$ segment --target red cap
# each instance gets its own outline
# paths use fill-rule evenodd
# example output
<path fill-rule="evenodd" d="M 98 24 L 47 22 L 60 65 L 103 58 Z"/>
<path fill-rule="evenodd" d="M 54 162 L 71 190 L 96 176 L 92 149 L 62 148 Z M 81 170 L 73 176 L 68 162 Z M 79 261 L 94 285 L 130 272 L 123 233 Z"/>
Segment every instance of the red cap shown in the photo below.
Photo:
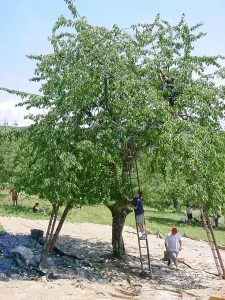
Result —
<path fill-rule="evenodd" d="M 174 235 L 178 233 L 178 232 L 177 228 L 172 228 L 172 234 Z"/>

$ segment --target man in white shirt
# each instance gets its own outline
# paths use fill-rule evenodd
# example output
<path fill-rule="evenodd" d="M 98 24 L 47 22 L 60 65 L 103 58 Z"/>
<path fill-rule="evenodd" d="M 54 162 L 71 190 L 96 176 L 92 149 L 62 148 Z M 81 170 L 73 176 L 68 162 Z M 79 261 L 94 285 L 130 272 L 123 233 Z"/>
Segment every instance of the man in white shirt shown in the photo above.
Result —
<path fill-rule="evenodd" d="M 165 243 L 165 247 L 168 252 L 169 252 L 169 256 L 170 258 L 168 262 L 168 267 L 171 263 L 171 259 L 173 261 L 177 269 L 177 259 L 178 253 L 181 249 L 182 244 L 180 235 L 177 228 L 172 228 L 171 232 L 166 236 Z"/>

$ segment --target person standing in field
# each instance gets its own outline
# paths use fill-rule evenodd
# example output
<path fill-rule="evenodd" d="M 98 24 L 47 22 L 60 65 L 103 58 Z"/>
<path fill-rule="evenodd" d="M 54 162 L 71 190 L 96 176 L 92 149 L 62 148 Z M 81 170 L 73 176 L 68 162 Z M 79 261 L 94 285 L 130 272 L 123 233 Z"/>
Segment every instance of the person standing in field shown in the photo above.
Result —
<path fill-rule="evenodd" d="M 191 225 L 193 216 L 192 213 L 192 209 L 188 203 L 186 211 L 188 220 L 188 224 Z"/>
<path fill-rule="evenodd" d="M 9 191 L 9 194 L 13 195 L 12 196 L 13 206 L 17 207 L 18 205 L 18 194 L 16 190 L 12 189 Z"/>
<path fill-rule="evenodd" d="M 169 257 L 168 266 L 170 266 L 171 262 L 172 261 L 175 265 L 177 269 L 177 260 L 178 254 L 181 249 L 182 245 L 181 238 L 177 228 L 172 228 L 171 232 L 166 236 L 165 243 L 165 247 L 167 251 L 168 253 L 169 251 Z"/>
<path fill-rule="evenodd" d="M 138 191 L 136 195 L 133 199 L 129 199 L 128 197 L 125 197 L 126 200 L 130 202 L 133 202 L 133 208 L 135 211 L 136 222 L 138 225 L 142 234 L 143 235 L 139 238 L 145 240 L 147 239 L 145 224 L 144 217 L 144 211 L 142 201 L 142 192 L 140 191 Z"/>

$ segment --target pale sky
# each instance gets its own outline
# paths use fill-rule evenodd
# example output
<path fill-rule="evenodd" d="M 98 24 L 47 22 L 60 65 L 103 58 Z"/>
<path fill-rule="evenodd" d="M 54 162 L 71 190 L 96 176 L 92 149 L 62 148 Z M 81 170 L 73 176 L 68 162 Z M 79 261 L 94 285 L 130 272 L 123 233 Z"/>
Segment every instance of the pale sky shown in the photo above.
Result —
<path fill-rule="evenodd" d="M 51 48 L 47 38 L 51 33 L 52 26 L 60 15 L 70 16 L 67 6 L 63 0 L 0 0 L 0 26 L 1 30 L 0 57 L 0 87 L 5 87 L 23 91 L 38 92 L 38 85 L 27 80 L 33 76 L 35 64 L 24 56 L 27 54 L 44 54 L 50 52 Z M 186 13 L 186 19 L 191 26 L 200 21 L 205 22 L 202 31 L 209 33 L 199 43 L 196 48 L 197 55 L 211 55 L 220 54 L 225 55 L 225 0 L 196 0 L 183 1 L 181 0 L 159 0 L 155 1 L 151 0 L 76 0 L 75 2 L 80 14 L 86 16 L 91 24 L 105 26 L 111 28 L 115 23 L 124 28 L 129 27 L 132 23 L 152 22 L 156 14 L 160 13 L 162 17 L 172 23 L 176 23 L 180 18 L 182 13 Z M 24 108 L 15 107 L 15 104 L 20 103 L 20 98 L 0 91 L 0 124 L 5 120 L 10 124 L 17 122 L 20 125 L 28 125 L 29 121 L 24 119 L 24 115 L 27 113 Z"/>

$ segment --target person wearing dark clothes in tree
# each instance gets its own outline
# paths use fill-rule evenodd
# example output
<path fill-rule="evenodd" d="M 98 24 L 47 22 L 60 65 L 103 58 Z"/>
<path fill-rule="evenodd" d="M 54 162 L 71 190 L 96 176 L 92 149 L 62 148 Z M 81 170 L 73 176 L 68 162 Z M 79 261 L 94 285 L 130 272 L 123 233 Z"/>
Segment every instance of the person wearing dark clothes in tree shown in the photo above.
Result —
<path fill-rule="evenodd" d="M 144 216 L 144 211 L 142 201 L 142 192 L 140 191 L 138 191 L 136 195 L 133 199 L 129 199 L 128 197 L 125 197 L 126 200 L 130 202 L 133 202 L 133 208 L 135 211 L 136 222 L 138 225 L 142 234 L 143 235 L 139 238 L 144 240 L 147 238 L 145 225 Z"/>
<path fill-rule="evenodd" d="M 39 213 L 46 214 L 44 210 L 45 209 L 40 209 L 39 207 L 39 203 L 36 203 L 34 207 L 33 208 L 33 212 L 35 213 Z"/>
<path fill-rule="evenodd" d="M 173 107 L 175 102 L 175 98 L 177 95 L 177 93 L 173 91 L 174 87 L 173 82 L 174 84 L 174 78 L 167 78 L 160 69 L 159 72 L 159 76 L 161 84 L 161 87 L 164 92 L 165 90 L 164 98 L 169 102 L 169 106 L 172 107 Z M 175 109 L 173 112 L 173 116 L 176 118 L 178 118 L 178 115 Z"/>

